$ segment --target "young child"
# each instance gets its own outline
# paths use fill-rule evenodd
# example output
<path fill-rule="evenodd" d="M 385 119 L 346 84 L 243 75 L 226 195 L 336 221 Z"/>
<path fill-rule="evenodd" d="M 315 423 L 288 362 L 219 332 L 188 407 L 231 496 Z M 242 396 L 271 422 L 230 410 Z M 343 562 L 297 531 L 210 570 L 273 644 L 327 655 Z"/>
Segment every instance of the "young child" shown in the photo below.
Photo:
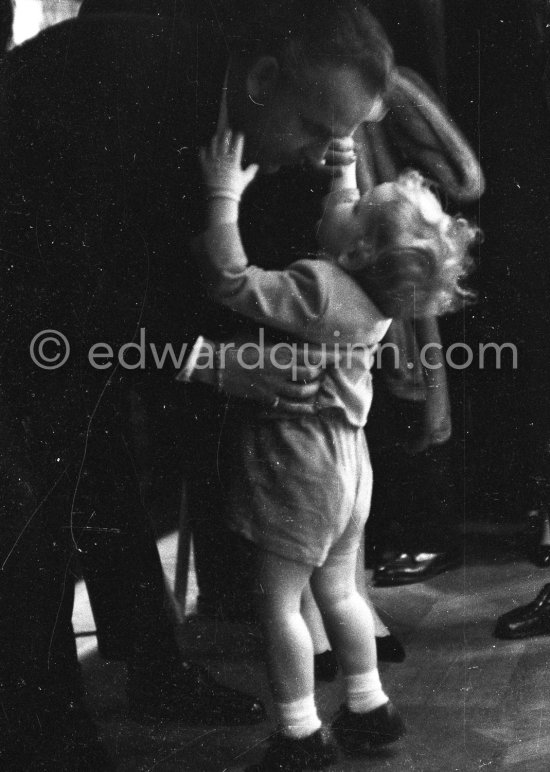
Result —
<path fill-rule="evenodd" d="M 241 167 L 244 138 L 224 130 L 200 156 L 208 199 L 208 228 L 196 243 L 199 262 L 211 297 L 235 311 L 305 342 L 340 346 L 341 365 L 327 370 L 318 398 L 316 416 L 287 416 L 281 411 L 245 407 L 231 426 L 231 452 L 236 471 L 228 492 L 231 527 L 256 545 L 258 552 L 257 586 L 266 641 L 268 669 L 280 730 L 265 756 L 263 769 L 296 770 L 325 767 L 336 759 L 335 739 L 344 750 L 356 753 L 397 740 L 405 731 L 402 720 L 384 692 L 378 675 L 372 614 L 355 586 L 356 558 L 370 504 L 372 474 L 363 430 L 372 398 L 370 370 L 376 346 L 384 336 L 394 316 L 418 316 L 443 312 L 459 305 L 465 294 L 458 283 L 469 267 L 468 248 L 475 231 L 464 221 L 447 216 L 418 172 L 409 173 L 360 197 L 356 189 L 352 139 L 333 142 L 332 163 L 342 165 L 342 176 L 334 179 L 319 229 L 320 244 L 325 248 L 316 259 L 297 260 L 284 271 L 266 271 L 248 264 L 237 226 L 240 197 L 258 169 Z M 309 583 L 344 675 L 346 700 L 330 730 L 321 726 L 314 704 L 313 643 L 300 610 L 302 597 Z"/>

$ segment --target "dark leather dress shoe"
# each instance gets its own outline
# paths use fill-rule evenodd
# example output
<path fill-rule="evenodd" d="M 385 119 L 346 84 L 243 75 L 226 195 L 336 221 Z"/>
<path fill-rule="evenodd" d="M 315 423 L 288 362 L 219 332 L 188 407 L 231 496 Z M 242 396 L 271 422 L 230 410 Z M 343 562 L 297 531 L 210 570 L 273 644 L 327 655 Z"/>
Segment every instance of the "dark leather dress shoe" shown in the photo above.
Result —
<path fill-rule="evenodd" d="M 134 720 L 147 723 L 177 720 L 192 725 L 217 725 L 222 724 L 235 726 L 260 723 L 266 719 L 265 708 L 259 699 L 218 683 L 205 668 L 195 663 L 183 662 L 171 667 L 167 673 L 135 671 L 129 673 L 127 687 L 130 717 Z"/>
<path fill-rule="evenodd" d="M 425 581 L 446 571 L 459 566 L 462 561 L 460 553 L 453 551 L 439 552 L 402 553 L 394 558 L 378 565 L 373 573 L 373 579 L 376 586 L 394 586 L 410 584 Z"/>
<path fill-rule="evenodd" d="M 526 605 L 506 613 L 498 618 L 494 633 L 495 638 L 508 639 L 521 639 L 534 636 L 550 634 L 550 584 L 546 584 L 533 601 Z"/>

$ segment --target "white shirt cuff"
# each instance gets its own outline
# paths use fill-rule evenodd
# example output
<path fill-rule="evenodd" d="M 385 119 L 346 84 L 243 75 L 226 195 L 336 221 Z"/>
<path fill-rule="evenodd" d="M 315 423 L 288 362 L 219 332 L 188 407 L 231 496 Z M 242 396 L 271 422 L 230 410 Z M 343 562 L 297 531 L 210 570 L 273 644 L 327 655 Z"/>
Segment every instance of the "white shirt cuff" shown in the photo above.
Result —
<path fill-rule="evenodd" d="M 193 346 L 185 364 L 176 376 L 176 381 L 188 383 L 192 382 L 192 377 L 197 365 L 199 358 L 204 351 L 210 350 L 204 338 L 201 334 L 196 340 Z"/>

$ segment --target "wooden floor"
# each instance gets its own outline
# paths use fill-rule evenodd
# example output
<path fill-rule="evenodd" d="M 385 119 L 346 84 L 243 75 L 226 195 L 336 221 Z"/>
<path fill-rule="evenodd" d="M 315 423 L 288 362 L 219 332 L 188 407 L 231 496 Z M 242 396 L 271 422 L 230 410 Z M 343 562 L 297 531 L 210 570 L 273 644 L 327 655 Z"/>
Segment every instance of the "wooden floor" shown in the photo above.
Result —
<path fill-rule="evenodd" d="M 514 541 L 500 536 L 468 537 L 465 546 L 465 566 L 427 582 L 404 588 L 373 589 L 372 596 L 385 619 L 407 647 L 407 659 L 403 664 L 381 665 L 382 684 L 407 721 L 409 735 L 390 749 L 359 760 L 342 759 L 331 771 L 472 772 L 476 770 L 510 770 L 516 772 L 550 772 L 550 636 L 519 642 L 494 640 L 492 632 L 497 616 L 513 607 L 529 602 L 550 577 L 550 573 L 526 562 Z M 81 658 L 90 693 L 90 706 L 121 772 L 163 772 L 240 770 L 261 757 L 262 743 L 274 729 L 271 721 L 254 728 L 236 730 L 216 727 L 192 728 L 170 724 L 160 730 L 141 727 L 125 718 L 124 667 L 98 659 L 93 636 L 79 638 Z M 220 625 L 191 618 L 181 632 L 182 640 L 190 651 L 200 656 L 223 681 L 262 695 L 269 703 L 257 634 L 250 628 Z M 328 720 L 342 700 L 341 683 L 320 686 L 317 695 L 321 716 Z M 75 620 L 76 629 L 88 630 L 94 624 L 87 617 L 85 591 L 80 587 Z M 163 558 L 169 572 L 173 567 L 175 537 L 164 541 Z"/>

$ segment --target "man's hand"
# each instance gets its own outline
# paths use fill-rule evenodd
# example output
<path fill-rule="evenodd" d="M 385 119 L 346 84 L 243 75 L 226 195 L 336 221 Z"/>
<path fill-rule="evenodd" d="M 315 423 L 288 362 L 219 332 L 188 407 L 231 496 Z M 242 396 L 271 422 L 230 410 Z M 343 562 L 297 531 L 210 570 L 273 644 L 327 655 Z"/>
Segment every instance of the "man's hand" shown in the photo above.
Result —
<path fill-rule="evenodd" d="M 262 367 L 253 367 L 257 359 L 257 351 L 242 349 L 239 356 L 239 348 L 229 349 L 226 353 L 223 380 L 223 390 L 229 395 L 256 401 L 285 413 L 313 414 L 317 412 L 316 400 L 324 372 L 320 348 L 308 346 L 307 349 L 296 346 L 291 353 L 285 349 L 273 351 L 273 346 L 266 344 L 263 352 Z"/>
<path fill-rule="evenodd" d="M 229 130 L 224 130 L 213 137 L 209 148 L 200 148 L 199 157 L 204 179 L 210 198 L 219 197 L 226 197 L 238 202 L 244 191 L 253 180 L 259 169 L 258 165 L 251 165 L 246 169 L 242 169 L 242 161 L 244 145 L 244 136 L 240 134 L 235 135 Z"/>
<path fill-rule="evenodd" d="M 352 137 L 333 139 L 328 149 L 325 159 L 325 168 L 331 175 L 332 180 L 331 187 L 331 191 L 337 191 L 357 188 L 355 144 Z"/>
<path fill-rule="evenodd" d="M 316 168 L 321 172 L 334 180 L 345 176 L 349 173 L 350 167 L 353 167 L 354 180 L 355 178 L 355 165 L 356 159 L 355 144 L 352 137 L 347 137 L 343 138 L 333 138 L 322 161 Z"/>
<path fill-rule="evenodd" d="M 328 148 L 325 158 L 325 166 L 329 169 L 337 169 L 348 166 L 356 161 L 355 143 L 352 137 L 346 137 L 344 138 L 333 138 Z"/>
<path fill-rule="evenodd" d="M 228 395 L 257 402 L 285 413 L 306 415 L 318 412 L 316 402 L 326 369 L 336 364 L 336 356 L 315 345 L 284 347 L 266 343 L 259 354 L 258 349 L 247 345 L 251 341 L 244 339 L 224 348 L 220 372 L 214 368 L 198 366 L 184 380 L 201 383 L 220 388 Z M 211 362 L 215 344 L 204 339 L 202 352 L 198 355 L 198 359 L 204 357 Z"/>

